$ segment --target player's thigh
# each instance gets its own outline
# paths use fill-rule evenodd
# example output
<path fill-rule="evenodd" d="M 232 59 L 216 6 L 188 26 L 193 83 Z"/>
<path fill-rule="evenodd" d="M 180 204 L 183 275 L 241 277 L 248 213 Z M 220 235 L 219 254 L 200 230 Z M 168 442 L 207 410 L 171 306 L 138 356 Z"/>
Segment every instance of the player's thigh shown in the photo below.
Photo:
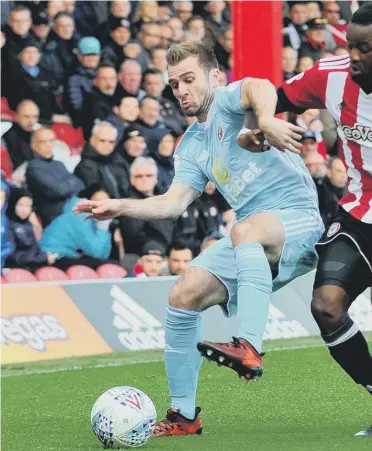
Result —
<path fill-rule="evenodd" d="M 209 247 L 195 258 L 190 264 L 185 281 L 192 292 L 187 298 L 196 300 L 191 302 L 198 304 L 196 310 L 204 310 L 213 305 L 221 305 L 225 314 L 230 314 L 229 305 L 231 301 L 236 305 L 237 281 L 237 267 L 231 240 L 230 237 L 225 237 Z M 178 288 L 183 287 L 179 284 Z"/>
<path fill-rule="evenodd" d="M 196 267 L 189 267 L 172 288 L 170 292 L 169 303 L 172 307 L 187 310 L 202 311 L 214 305 L 217 305 L 226 302 L 227 294 L 227 290 L 223 283 L 213 274 L 201 267 L 194 266 Z"/>
<path fill-rule="evenodd" d="M 231 236 L 234 247 L 239 244 L 248 242 L 259 243 L 264 247 L 267 256 L 270 261 L 278 261 L 281 253 L 282 248 L 285 242 L 286 236 L 285 229 L 281 220 L 280 220 L 275 212 L 261 212 L 238 222 L 234 225 L 231 232 Z"/>
<path fill-rule="evenodd" d="M 339 308 L 343 310 L 347 309 L 357 296 L 363 292 L 372 284 L 372 274 L 371 269 L 360 249 L 357 244 L 347 235 L 340 234 L 331 241 L 322 245 L 322 239 L 317 246 L 319 258 L 314 285 L 314 291 L 312 307 L 315 311 L 325 307 L 332 309 Z"/>

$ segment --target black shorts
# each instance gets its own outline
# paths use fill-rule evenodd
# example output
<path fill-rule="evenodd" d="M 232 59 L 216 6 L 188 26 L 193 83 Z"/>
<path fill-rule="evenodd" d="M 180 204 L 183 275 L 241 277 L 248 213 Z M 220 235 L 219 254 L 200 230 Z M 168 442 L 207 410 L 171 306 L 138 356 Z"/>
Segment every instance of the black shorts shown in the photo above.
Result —
<path fill-rule="evenodd" d="M 339 212 L 333 219 L 316 246 L 319 258 L 314 285 L 314 290 L 325 285 L 334 285 L 339 286 L 347 292 L 352 301 L 366 289 L 372 285 L 372 224 L 366 224 L 354 218 L 341 208 Z"/>

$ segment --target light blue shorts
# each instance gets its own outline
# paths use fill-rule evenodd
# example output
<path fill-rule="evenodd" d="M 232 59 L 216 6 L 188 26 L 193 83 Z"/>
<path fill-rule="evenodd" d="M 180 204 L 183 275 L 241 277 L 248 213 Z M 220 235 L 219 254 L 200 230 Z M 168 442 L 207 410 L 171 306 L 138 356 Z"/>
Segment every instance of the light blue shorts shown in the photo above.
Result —
<path fill-rule="evenodd" d="M 309 272 L 315 268 L 317 263 L 317 255 L 315 251 L 315 245 L 325 229 L 320 216 L 315 216 L 296 210 L 277 210 L 273 212 L 282 223 L 286 232 L 286 239 L 280 260 L 276 270 L 277 275 L 273 281 L 273 291 L 276 291 L 284 286 L 294 279 Z M 231 239 L 230 237 L 225 237 L 208 248 L 190 263 L 190 267 L 199 267 L 203 268 L 217 277 L 227 288 L 229 297 L 227 303 L 221 306 L 227 316 L 231 316 L 236 314 L 237 306 L 237 291 L 238 287 L 237 272 L 237 266 Z"/>

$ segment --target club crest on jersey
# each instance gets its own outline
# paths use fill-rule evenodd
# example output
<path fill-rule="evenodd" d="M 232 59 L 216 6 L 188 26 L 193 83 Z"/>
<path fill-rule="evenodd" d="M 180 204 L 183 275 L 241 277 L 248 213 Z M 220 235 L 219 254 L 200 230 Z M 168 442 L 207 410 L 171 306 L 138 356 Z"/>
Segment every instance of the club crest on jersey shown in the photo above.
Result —
<path fill-rule="evenodd" d="M 214 177 L 219 183 L 224 184 L 228 183 L 230 179 L 230 175 L 228 174 L 228 170 L 226 166 L 221 158 L 216 158 L 213 163 L 212 172 Z"/>
<path fill-rule="evenodd" d="M 218 127 L 218 131 L 217 133 L 219 142 L 220 141 L 221 141 L 223 137 L 223 129 L 220 127 Z"/>
<path fill-rule="evenodd" d="M 328 238 L 333 236 L 340 230 L 341 226 L 339 222 L 334 222 L 336 223 L 331 224 L 327 232 L 327 236 Z"/>

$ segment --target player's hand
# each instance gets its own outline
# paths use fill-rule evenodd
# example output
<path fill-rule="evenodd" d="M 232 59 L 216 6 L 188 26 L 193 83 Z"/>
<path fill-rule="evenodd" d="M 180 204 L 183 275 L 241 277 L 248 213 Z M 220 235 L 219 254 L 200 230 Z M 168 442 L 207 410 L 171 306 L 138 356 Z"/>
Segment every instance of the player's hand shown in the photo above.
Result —
<path fill-rule="evenodd" d="M 282 151 L 288 150 L 296 153 L 300 153 L 303 145 L 299 142 L 305 130 L 301 127 L 297 126 L 285 121 L 272 117 L 270 118 L 261 119 L 259 125 L 267 140 L 271 145 Z"/>
<path fill-rule="evenodd" d="M 112 219 L 120 216 L 121 212 L 121 201 L 117 199 L 106 199 L 108 200 L 97 201 L 83 200 L 76 205 L 73 209 L 73 211 L 76 215 L 84 213 L 88 213 L 90 214 L 83 219 L 86 220 L 93 218 L 99 220 L 103 220 Z"/>
<path fill-rule="evenodd" d="M 238 142 L 239 146 L 251 152 L 263 152 L 269 150 L 271 146 L 267 144 L 263 132 L 259 129 L 252 130 L 246 129 L 247 131 L 243 134 L 244 128 L 238 138 Z"/>

